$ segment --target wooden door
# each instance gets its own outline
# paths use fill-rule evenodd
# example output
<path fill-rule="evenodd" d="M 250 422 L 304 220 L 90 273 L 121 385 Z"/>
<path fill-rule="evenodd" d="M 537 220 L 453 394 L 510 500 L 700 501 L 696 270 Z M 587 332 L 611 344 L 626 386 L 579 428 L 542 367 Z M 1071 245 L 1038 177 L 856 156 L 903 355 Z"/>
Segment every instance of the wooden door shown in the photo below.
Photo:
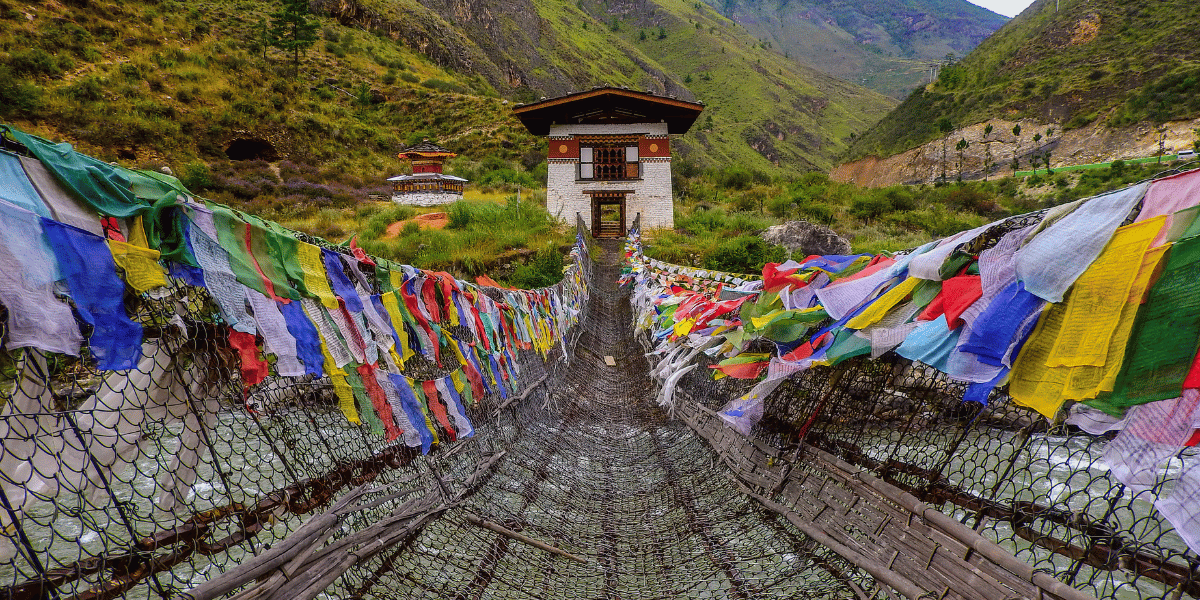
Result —
<path fill-rule="evenodd" d="M 593 194 L 592 199 L 592 235 L 596 238 L 618 238 L 623 236 L 626 230 L 625 219 L 625 194 L 610 193 L 606 194 Z"/>

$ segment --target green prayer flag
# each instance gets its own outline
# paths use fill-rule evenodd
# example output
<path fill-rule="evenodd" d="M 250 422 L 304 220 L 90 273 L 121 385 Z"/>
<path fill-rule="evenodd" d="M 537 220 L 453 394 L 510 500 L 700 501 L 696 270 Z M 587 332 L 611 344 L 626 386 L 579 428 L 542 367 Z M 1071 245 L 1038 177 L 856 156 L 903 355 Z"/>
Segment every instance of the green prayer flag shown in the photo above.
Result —
<path fill-rule="evenodd" d="M 168 175 L 147 170 L 130 170 L 122 168 L 123 173 L 130 181 L 130 189 L 135 196 L 153 203 L 169 195 L 181 193 L 191 195 L 178 179 Z"/>
<path fill-rule="evenodd" d="M 1177 219 L 1184 220 L 1191 217 L 1191 221 L 1188 226 L 1180 236 L 1181 239 L 1185 239 L 1195 237 L 1200 234 L 1200 219 L 1196 218 L 1196 215 L 1188 209 L 1176 212 Z"/>
<path fill-rule="evenodd" d="M 6 132 L 16 141 L 27 148 L 53 174 L 56 179 L 78 199 L 103 214 L 123 218 L 135 216 L 144 212 L 150 208 L 150 202 L 137 197 L 131 189 L 131 183 L 126 170 L 77 152 L 67 142 L 55 144 L 42 138 L 25 133 L 9 125 L 0 125 L 0 135 Z"/>
<path fill-rule="evenodd" d="M 345 378 L 351 389 L 357 405 L 360 416 L 366 423 L 373 434 L 381 436 L 386 435 L 384 424 L 376 412 L 374 406 L 366 392 L 365 386 L 355 369 L 351 368 L 346 370 Z M 355 363 L 351 363 L 352 368 Z"/>
<path fill-rule="evenodd" d="M 307 291 L 303 286 L 305 277 L 298 258 L 298 240 L 277 223 L 256 217 L 248 218 L 252 228 L 252 247 L 255 251 L 256 256 L 265 273 L 270 277 L 278 295 L 292 299 L 300 299 L 299 289 Z M 286 285 L 286 291 L 280 288 L 281 283 Z M 259 252 L 260 247 L 264 250 L 265 254 Z M 311 294 L 305 294 L 311 297 L 316 297 Z"/>
<path fill-rule="evenodd" d="M 1200 342 L 1200 238 L 1194 237 L 1177 242 L 1169 251 L 1162 274 L 1150 291 L 1147 301 L 1138 311 L 1126 350 L 1125 357 L 1112 392 L 1085 403 L 1119 416 L 1127 407 L 1180 396 L 1183 382 L 1190 368 Z"/>
<path fill-rule="evenodd" d="M 265 282 L 270 280 L 275 296 L 291 299 L 298 299 L 299 295 L 284 276 L 279 255 L 266 241 L 264 227 L 249 224 L 230 208 L 210 203 L 219 244 L 229 254 L 231 269 L 239 282 L 269 297 L 272 295 L 267 289 Z M 246 237 L 248 224 L 250 228 L 250 243 L 248 247 Z M 299 264 L 293 255 L 292 262 Z M 255 217 L 254 221 L 262 221 Z"/>
<path fill-rule="evenodd" d="M 922 308 L 929 305 L 932 301 L 941 291 L 942 285 L 942 281 L 922 280 L 913 291 L 912 296 L 913 305 Z"/>
<path fill-rule="evenodd" d="M 160 251 L 164 259 L 171 260 L 194 267 L 199 266 L 188 243 L 185 230 L 188 221 L 185 215 L 186 205 L 179 197 L 177 192 L 172 191 L 155 202 L 144 218 L 144 226 L 150 247 Z"/>
<path fill-rule="evenodd" d="M 871 350 L 871 343 L 868 339 L 855 335 L 856 331 L 844 328 L 839 330 L 834 341 L 826 352 L 825 357 L 831 366 L 853 357 L 870 354 Z"/>

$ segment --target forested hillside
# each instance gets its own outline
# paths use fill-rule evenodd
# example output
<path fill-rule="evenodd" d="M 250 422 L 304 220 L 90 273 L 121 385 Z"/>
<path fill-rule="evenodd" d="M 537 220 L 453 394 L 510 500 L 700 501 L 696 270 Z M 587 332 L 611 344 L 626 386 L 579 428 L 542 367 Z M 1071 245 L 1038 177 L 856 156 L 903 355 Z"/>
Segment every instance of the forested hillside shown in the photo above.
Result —
<path fill-rule="evenodd" d="M 1038 0 L 955 65 L 942 69 L 935 83 L 915 90 L 898 108 L 856 141 L 847 157 L 889 156 L 937 138 L 943 132 L 994 119 L 1016 120 L 1026 118 L 1072 130 L 1096 122 L 1113 128 L 1141 122 L 1160 122 L 1200 117 L 1200 45 L 1195 44 L 1195 30 L 1200 21 L 1200 3 L 1188 0 Z"/>

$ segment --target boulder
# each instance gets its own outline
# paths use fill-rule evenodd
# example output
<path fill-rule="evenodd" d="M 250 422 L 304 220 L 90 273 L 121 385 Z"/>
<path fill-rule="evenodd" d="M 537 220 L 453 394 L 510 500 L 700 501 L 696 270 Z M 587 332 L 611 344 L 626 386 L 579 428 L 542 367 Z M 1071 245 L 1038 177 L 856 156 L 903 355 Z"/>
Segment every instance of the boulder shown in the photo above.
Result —
<path fill-rule="evenodd" d="M 760 235 L 765 241 L 783 246 L 792 252 L 793 256 L 800 257 L 811 255 L 842 255 L 851 253 L 851 246 L 849 241 L 831 229 L 822 225 L 807 222 L 802 220 L 797 220 L 770 227 L 763 231 Z"/>

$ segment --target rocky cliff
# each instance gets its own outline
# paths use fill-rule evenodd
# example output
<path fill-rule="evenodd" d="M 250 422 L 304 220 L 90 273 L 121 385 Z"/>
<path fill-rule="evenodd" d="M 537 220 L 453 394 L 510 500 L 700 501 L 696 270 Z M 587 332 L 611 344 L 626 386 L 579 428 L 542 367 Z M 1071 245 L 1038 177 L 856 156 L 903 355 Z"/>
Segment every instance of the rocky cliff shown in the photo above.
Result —
<path fill-rule="evenodd" d="M 1167 122 L 1161 125 L 1142 123 L 1115 128 L 1097 123 L 1060 133 L 1055 124 L 1026 119 L 1019 121 L 995 120 L 956 130 L 941 140 L 932 141 L 910 150 L 884 158 L 868 157 L 838 165 L 830 174 L 834 180 L 872 187 L 906 184 L 936 183 L 941 177 L 944 161 L 948 181 L 957 179 L 960 174 L 965 181 L 983 179 L 986 167 L 989 177 L 1012 175 L 1012 158 L 1019 157 L 1019 170 L 1030 170 L 1033 156 L 1049 152 L 1051 168 L 1156 156 L 1161 138 L 1165 154 L 1173 154 L 1177 149 L 1191 148 L 1196 139 L 1196 129 L 1200 127 L 1200 119 Z M 1013 135 L 1012 128 L 1019 123 L 1022 135 Z M 962 139 L 968 143 L 960 154 L 957 146 Z M 992 127 L 991 133 L 984 134 L 989 123 Z M 1042 137 L 1034 142 L 1034 134 Z"/>

